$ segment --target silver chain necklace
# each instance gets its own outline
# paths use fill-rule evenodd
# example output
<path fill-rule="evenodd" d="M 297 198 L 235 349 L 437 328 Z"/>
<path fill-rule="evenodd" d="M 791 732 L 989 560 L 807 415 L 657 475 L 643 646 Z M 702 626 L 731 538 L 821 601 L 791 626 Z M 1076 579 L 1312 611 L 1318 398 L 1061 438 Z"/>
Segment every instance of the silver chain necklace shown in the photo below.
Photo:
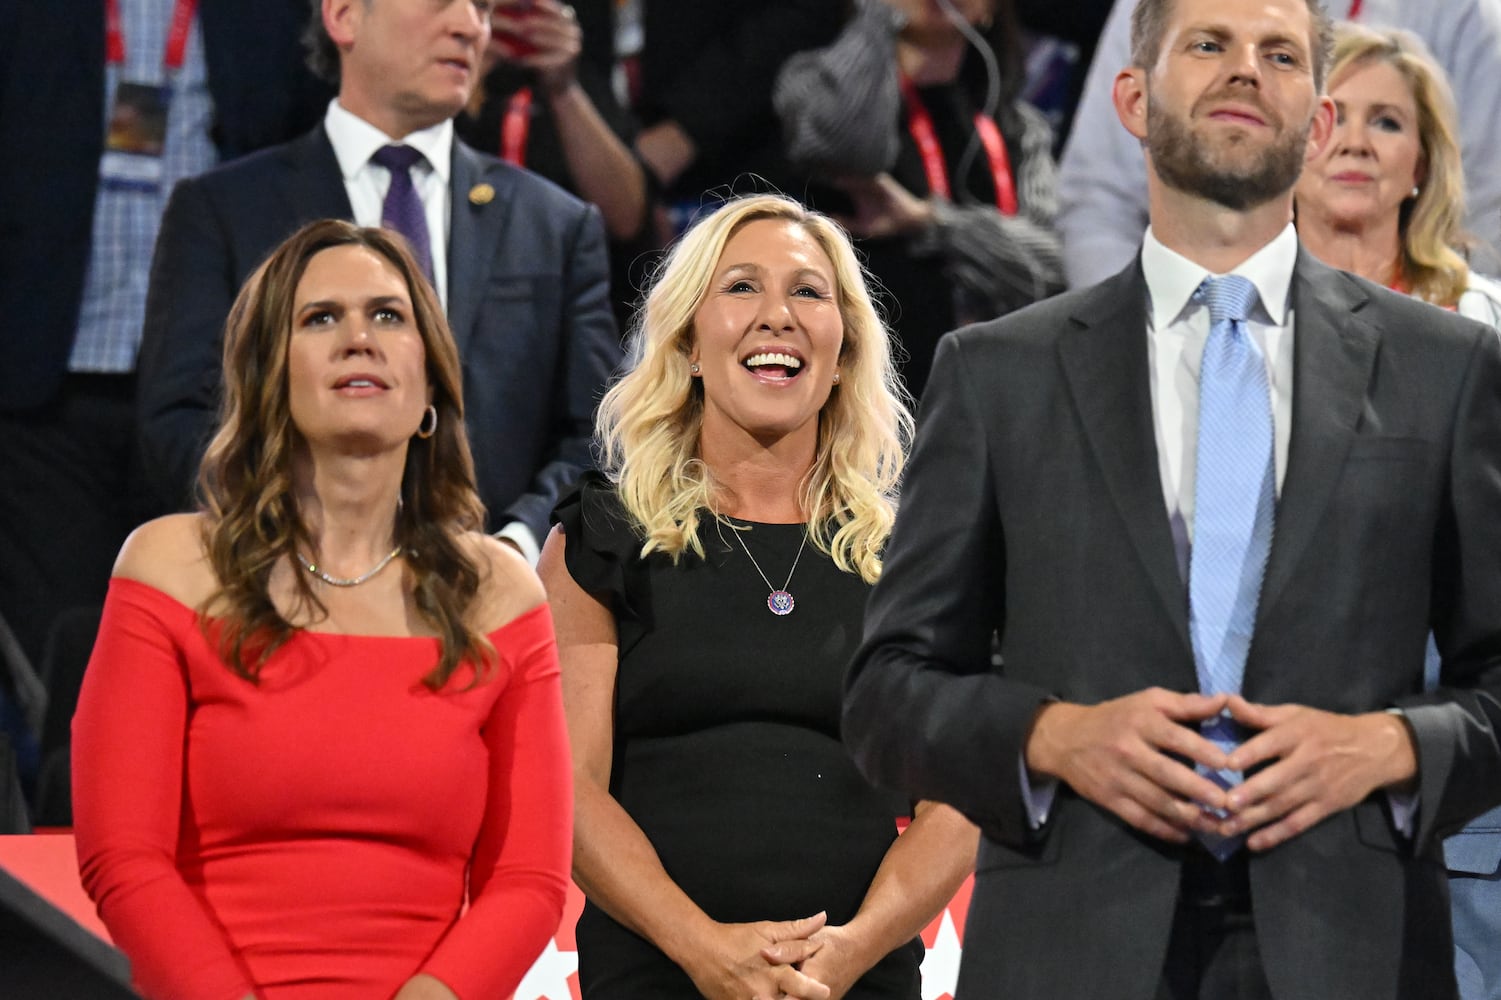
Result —
<path fill-rule="evenodd" d="M 782 616 L 789 614 L 794 610 L 795 602 L 793 595 L 787 589 L 794 574 L 806 544 L 808 536 L 805 530 L 795 559 L 784 583 L 781 588 L 774 588 L 770 580 L 754 558 L 740 536 L 742 532 L 732 526 L 732 533 L 770 591 L 767 600 L 768 609 L 775 615 Z"/>
<path fill-rule="evenodd" d="M 386 555 L 372 568 L 359 576 L 348 578 L 338 577 L 331 575 L 298 552 L 296 556 L 300 564 L 309 573 L 332 586 L 348 588 L 363 584 L 381 572 L 402 551 L 399 544 Z"/>

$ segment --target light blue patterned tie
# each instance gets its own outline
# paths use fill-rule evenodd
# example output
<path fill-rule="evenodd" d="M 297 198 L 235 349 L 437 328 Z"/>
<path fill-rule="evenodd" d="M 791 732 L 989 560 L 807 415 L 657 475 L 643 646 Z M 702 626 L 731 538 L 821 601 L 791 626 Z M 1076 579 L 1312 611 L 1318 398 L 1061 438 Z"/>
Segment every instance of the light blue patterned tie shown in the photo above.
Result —
<path fill-rule="evenodd" d="M 1242 276 L 1207 278 L 1195 294 L 1195 301 L 1209 304 L 1211 327 L 1201 363 L 1195 497 L 1189 576 L 1189 622 L 1200 690 L 1207 694 L 1239 692 L 1255 623 L 1259 596 L 1272 541 L 1275 509 L 1274 435 L 1268 380 L 1263 354 L 1248 333 L 1245 320 L 1258 295 L 1254 285 Z M 1203 734 L 1228 750 L 1245 738 L 1238 725 L 1224 715 L 1203 724 Z M 1226 858 L 1238 848 L 1243 838 L 1221 839 L 1206 835 L 1200 837 L 1215 855 Z M 1244 780 L 1240 772 L 1224 770 L 1208 774 L 1225 788 Z"/>

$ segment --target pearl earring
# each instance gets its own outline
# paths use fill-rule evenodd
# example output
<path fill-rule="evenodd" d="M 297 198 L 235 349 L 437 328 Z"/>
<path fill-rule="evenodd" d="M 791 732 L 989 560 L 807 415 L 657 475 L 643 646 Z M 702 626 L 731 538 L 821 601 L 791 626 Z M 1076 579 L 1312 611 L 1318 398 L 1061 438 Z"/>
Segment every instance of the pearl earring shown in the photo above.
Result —
<path fill-rule="evenodd" d="M 701 370 L 699 363 L 693 361 L 690 365 L 690 374 L 695 376 L 699 375 Z"/>
<path fill-rule="evenodd" d="M 1420 195 L 1421 189 L 1419 186 L 1415 185 L 1411 190 L 1410 195 L 1411 198 L 1416 199 Z"/>
<path fill-rule="evenodd" d="M 840 383 L 841 377 L 840 373 L 836 370 L 833 375 L 832 382 L 836 385 Z"/>

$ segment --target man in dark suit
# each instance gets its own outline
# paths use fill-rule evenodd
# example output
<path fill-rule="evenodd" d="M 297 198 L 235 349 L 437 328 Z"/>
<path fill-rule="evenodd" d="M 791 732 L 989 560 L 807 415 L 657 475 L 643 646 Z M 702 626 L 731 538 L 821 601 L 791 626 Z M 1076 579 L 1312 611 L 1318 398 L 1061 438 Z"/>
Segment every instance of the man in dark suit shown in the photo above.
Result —
<path fill-rule="evenodd" d="M 303 0 L 270 0 L 252 5 L 230 0 L 201 0 L 187 20 L 180 66 L 170 66 L 169 25 L 182 0 L 119 0 L 113 43 L 107 30 L 107 0 L 81 0 L 64 4 L 0 0 L 0 214 L 0 311 L 8 320 L 0 339 L 0 609 L 32 662 L 39 659 L 54 616 L 70 606 L 101 602 L 115 555 L 129 530 L 151 511 L 130 503 L 141 491 L 134 451 L 134 373 L 150 251 L 172 179 L 298 135 L 315 123 L 331 92 L 303 66 L 298 40 L 306 9 Z M 138 84 L 138 94 L 170 81 L 160 156 L 138 158 L 161 168 L 160 183 L 124 183 L 105 164 L 107 124 L 122 84 Z"/>
<path fill-rule="evenodd" d="M 300 225 L 319 217 L 343 217 L 371 226 L 390 216 L 390 197 L 400 169 L 425 221 L 425 253 L 464 361 L 466 414 L 482 498 L 489 509 L 490 527 L 534 559 L 556 495 L 589 464 L 593 405 L 620 356 L 619 340 L 610 309 L 604 235 L 598 212 L 535 175 L 475 152 L 453 138 L 452 118 L 465 104 L 490 32 L 485 0 L 325 0 L 315 9 L 309 35 L 315 66 L 337 73 L 339 92 L 322 125 L 303 137 L 179 185 L 169 205 L 155 253 L 141 361 L 140 413 L 147 461 L 161 487 L 180 500 L 188 493 L 213 418 L 220 384 L 219 345 L 224 321 L 238 287 L 265 255 Z M 404 146 L 416 162 L 406 169 L 380 165 L 381 149 Z"/>
<path fill-rule="evenodd" d="M 1122 122 L 1145 145 L 1153 222 L 1137 263 L 1105 283 L 945 337 L 937 356 L 885 570 L 868 606 L 866 640 L 847 678 L 844 736 L 871 779 L 959 807 L 984 830 L 957 994 L 964 1000 L 991 998 L 1426 1000 L 1456 996 L 1441 838 L 1501 799 L 1501 349 L 1492 331 L 1323 266 L 1297 248 L 1289 192 L 1305 158 L 1327 141 L 1335 109 L 1321 93 L 1329 25 L 1314 0 L 1141 0 L 1135 20 L 1133 63 L 1116 78 L 1115 100 Z M 1422 655 L 1430 627 L 1443 657 L 1440 687 L 1424 692 Z"/>

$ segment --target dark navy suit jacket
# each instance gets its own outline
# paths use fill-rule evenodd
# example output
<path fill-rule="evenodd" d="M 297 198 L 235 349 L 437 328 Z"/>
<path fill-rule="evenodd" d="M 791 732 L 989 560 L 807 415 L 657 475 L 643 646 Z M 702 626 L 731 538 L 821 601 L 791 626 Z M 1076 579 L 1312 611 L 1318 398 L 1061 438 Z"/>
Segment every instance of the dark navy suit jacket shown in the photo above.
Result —
<path fill-rule="evenodd" d="M 466 417 L 479 485 L 492 530 L 512 521 L 525 523 L 540 541 L 546 534 L 550 511 L 560 491 L 592 464 L 590 446 L 594 405 L 622 353 L 609 299 L 605 236 L 598 211 L 540 177 L 474 151 L 456 140 L 452 160 L 447 312 L 463 362 Z M 303 224 L 322 217 L 353 217 L 333 148 L 321 126 L 297 139 L 179 183 L 169 201 L 153 260 L 138 386 L 139 413 L 148 473 L 167 499 L 185 502 L 219 404 L 222 329 L 238 287 L 271 250 Z M 477 204 L 468 193 L 481 182 L 493 187 L 494 199 Z"/>

